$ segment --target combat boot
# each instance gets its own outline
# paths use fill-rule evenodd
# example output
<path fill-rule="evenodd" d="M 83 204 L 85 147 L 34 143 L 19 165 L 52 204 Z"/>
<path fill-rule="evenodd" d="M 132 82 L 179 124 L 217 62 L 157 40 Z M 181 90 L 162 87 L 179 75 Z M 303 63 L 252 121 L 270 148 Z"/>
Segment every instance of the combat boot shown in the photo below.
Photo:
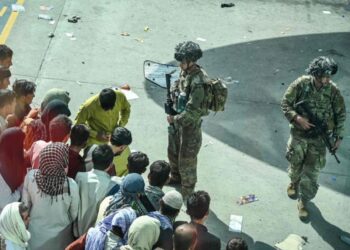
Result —
<path fill-rule="evenodd" d="M 299 212 L 299 218 L 302 220 L 306 220 L 308 218 L 309 214 L 306 208 L 306 202 L 301 199 L 298 200 L 298 205 L 297 205 Z"/>
<path fill-rule="evenodd" d="M 292 182 L 288 185 L 287 189 L 287 193 L 288 197 L 292 199 L 296 199 L 297 197 L 297 183 L 292 183 Z"/>

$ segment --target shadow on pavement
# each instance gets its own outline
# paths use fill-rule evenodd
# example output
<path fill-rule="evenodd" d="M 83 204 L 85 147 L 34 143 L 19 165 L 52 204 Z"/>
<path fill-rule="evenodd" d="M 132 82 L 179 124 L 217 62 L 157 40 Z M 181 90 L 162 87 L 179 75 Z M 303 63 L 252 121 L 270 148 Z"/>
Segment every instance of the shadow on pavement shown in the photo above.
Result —
<path fill-rule="evenodd" d="M 289 131 L 288 123 L 281 112 L 279 104 L 282 96 L 290 83 L 302 74 L 310 61 L 317 56 L 324 55 L 333 57 L 339 64 L 339 72 L 334 78 L 346 100 L 347 107 L 350 107 L 349 97 L 350 89 L 348 82 L 350 75 L 350 33 L 333 33 L 331 34 L 320 34 L 275 38 L 230 45 L 205 51 L 203 57 L 199 62 L 211 77 L 231 78 L 240 82 L 238 83 L 228 84 L 229 92 L 229 97 L 225 111 L 204 118 L 203 127 L 204 132 L 230 146 L 253 157 L 285 171 L 288 164 L 284 157 Z M 320 177 L 321 184 L 342 193 L 350 195 L 350 188 L 344 188 L 350 186 L 350 173 L 347 167 L 350 163 L 348 156 L 350 152 L 350 144 L 345 139 L 338 153 L 342 164 L 338 166 L 334 159 L 328 158 L 326 170 Z M 145 80 L 145 88 L 149 96 L 159 105 L 163 106 L 166 94 L 165 90 Z M 349 119 L 347 119 L 346 134 L 350 133 Z M 337 175 L 337 181 L 330 181 L 333 175 Z M 331 169 L 333 173 L 329 174 L 327 169 Z"/>
<path fill-rule="evenodd" d="M 343 235 L 350 237 L 350 234 L 344 231 L 343 230 L 327 221 L 322 215 L 322 214 L 318 207 L 312 202 L 311 201 L 309 205 L 308 203 L 308 209 L 309 207 L 311 213 L 310 216 L 310 223 L 311 225 L 314 229 L 321 237 L 324 241 L 328 243 L 333 249 L 340 250 L 344 250 L 349 249 L 349 246 L 344 243 L 340 240 L 340 236 Z M 348 219 L 349 218 L 344 215 L 344 219 Z"/>

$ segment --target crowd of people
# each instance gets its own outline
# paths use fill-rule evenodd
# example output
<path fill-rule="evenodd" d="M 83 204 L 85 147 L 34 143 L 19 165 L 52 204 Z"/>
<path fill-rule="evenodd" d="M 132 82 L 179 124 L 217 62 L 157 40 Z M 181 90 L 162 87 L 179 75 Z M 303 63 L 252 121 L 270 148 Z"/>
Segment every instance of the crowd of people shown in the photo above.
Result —
<path fill-rule="evenodd" d="M 32 102 L 36 92 L 36 83 L 26 80 L 17 80 L 10 86 L 13 51 L 7 45 L 0 45 L 0 216 L 0 249 L 46 249 L 56 250 L 69 249 L 132 249 L 197 250 L 204 249 L 217 250 L 221 249 L 221 243 L 218 237 L 210 233 L 204 224 L 209 215 L 210 197 L 206 191 L 187 192 L 185 199 L 181 193 L 175 190 L 164 192 L 162 188 L 170 182 L 171 166 L 167 161 L 159 160 L 150 163 L 146 153 L 138 151 L 131 151 L 129 147 L 133 140 L 131 132 L 126 128 L 130 114 L 130 105 L 124 94 L 117 89 L 107 88 L 83 103 L 73 122 L 70 117 L 71 113 L 69 108 L 70 96 L 68 91 L 52 88 L 43 96 L 37 97 L 41 102 L 40 107 L 32 107 Z M 246 242 L 239 238 L 234 238 L 227 243 L 226 249 L 248 249 Z M 176 219 L 183 205 L 190 218 L 189 221 L 177 221 Z M 148 171 L 146 184 L 142 175 Z"/>

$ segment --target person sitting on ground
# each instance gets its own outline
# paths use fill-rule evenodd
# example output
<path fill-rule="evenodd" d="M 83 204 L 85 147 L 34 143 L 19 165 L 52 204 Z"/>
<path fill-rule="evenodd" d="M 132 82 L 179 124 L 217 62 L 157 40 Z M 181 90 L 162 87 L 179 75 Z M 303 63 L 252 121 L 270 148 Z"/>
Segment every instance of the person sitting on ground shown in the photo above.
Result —
<path fill-rule="evenodd" d="M 164 193 L 162 190 L 163 186 L 169 181 L 170 176 L 170 164 L 165 161 L 161 160 L 160 160 L 153 162 L 150 167 L 150 171 L 148 175 L 148 178 L 149 184 L 145 189 L 145 193 L 149 200 L 157 212 L 160 208 L 160 203 L 159 203 L 161 199 L 164 195 Z"/>
<path fill-rule="evenodd" d="M 138 249 L 140 250 L 153 249 L 154 244 L 157 242 L 160 232 L 160 224 L 158 220 L 147 216 L 141 216 L 134 220 L 129 229 L 128 236 L 128 245 L 122 246 L 119 250 L 129 250 Z"/>
<path fill-rule="evenodd" d="M 144 188 L 145 184 L 143 179 L 141 175 L 134 173 L 127 175 L 124 179 L 120 187 L 120 189 L 115 195 L 111 196 L 107 196 L 102 202 L 100 206 L 98 215 L 97 222 L 100 222 L 103 218 L 103 217 L 107 216 L 121 208 L 128 205 L 132 207 L 136 212 L 138 216 L 148 214 L 148 211 L 140 200 L 140 196 L 144 193 Z"/>
<path fill-rule="evenodd" d="M 86 239 L 85 250 L 105 250 L 120 249 L 117 248 L 127 244 L 128 236 L 128 231 L 132 223 L 137 217 L 135 211 L 130 207 L 125 207 L 108 216 L 95 227 L 90 229 L 87 234 Z"/>
<path fill-rule="evenodd" d="M 187 213 L 191 219 L 191 223 L 196 227 L 197 235 L 198 235 L 195 250 L 204 250 L 208 249 L 215 250 L 220 250 L 221 246 L 220 239 L 212 234 L 208 232 L 208 231 L 204 224 L 207 219 L 209 214 L 210 198 L 209 194 L 204 191 L 197 191 L 189 196 L 187 203 Z"/>
<path fill-rule="evenodd" d="M 15 109 L 16 102 L 15 98 L 15 94 L 12 90 L 6 89 L 4 90 L 0 90 L 0 135 L 8 126 L 8 124 L 6 119 L 8 115 L 13 114 Z"/>
<path fill-rule="evenodd" d="M 183 202 L 183 197 L 179 192 L 175 190 L 170 190 L 172 191 L 168 191 L 160 201 L 160 210 L 158 211 L 152 212 L 148 214 L 151 217 L 157 219 L 160 223 L 160 235 L 158 240 L 155 246 L 165 250 L 173 250 L 173 223 L 178 215 L 182 206 Z"/>
<path fill-rule="evenodd" d="M 50 102 L 54 100 L 59 100 L 66 104 L 68 106 L 69 103 L 71 99 L 70 96 L 69 92 L 68 92 L 65 90 L 57 88 L 52 88 L 46 92 L 42 100 L 40 108 L 43 111 Z"/>
<path fill-rule="evenodd" d="M 130 105 L 123 93 L 118 90 L 114 90 L 110 88 L 107 88 L 102 90 L 99 94 L 91 97 L 81 106 L 76 117 L 75 124 L 86 124 L 90 129 L 90 137 L 88 143 L 88 147 L 94 144 L 104 144 L 111 140 L 111 135 L 117 127 L 125 127 L 129 119 L 130 113 Z M 130 154 L 130 150 L 127 146 L 126 150 L 121 151 L 121 155 L 114 159 L 114 163 L 117 168 L 116 171 L 118 176 L 126 175 L 127 169 L 127 158 Z"/>
<path fill-rule="evenodd" d="M 19 201 L 21 194 L 20 190 L 23 183 L 26 172 L 26 168 L 24 158 L 23 144 L 24 138 L 24 134 L 20 128 L 7 128 L 0 136 L 0 188 L 0 212 L 8 204 L 12 202 Z"/>
<path fill-rule="evenodd" d="M 78 217 L 75 223 L 74 232 L 76 237 L 80 236 L 87 232 L 89 228 L 95 224 L 100 203 L 105 197 L 110 188 L 114 185 L 109 174 L 107 172 L 109 168 L 113 167 L 113 157 L 114 157 L 112 149 L 106 144 L 97 146 L 93 152 L 92 157 L 94 167 L 91 171 L 87 172 L 81 172 L 77 173 L 75 180 L 79 187 L 80 203 Z"/>
<path fill-rule="evenodd" d="M 89 138 L 89 130 L 87 126 L 82 124 L 78 124 L 80 125 L 76 125 L 71 129 L 70 138 L 69 159 L 69 164 L 67 176 L 71 178 L 75 179 L 77 173 L 80 172 L 86 172 L 85 163 L 83 158 L 80 154 L 80 151 L 86 147 L 88 138 Z"/>
<path fill-rule="evenodd" d="M 77 218 L 79 203 L 79 190 L 77 185 L 74 180 L 66 176 L 66 172 L 68 167 L 68 161 L 69 147 L 65 144 L 61 142 L 55 142 L 45 147 L 40 153 L 39 159 L 40 163 L 39 168 L 29 171 L 25 179 L 23 190 L 22 200 L 30 209 L 30 215 L 31 219 L 29 225 L 29 231 L 31 234 L 31 239 L 29 242 L 29 249 L 39 249 L 62 250 L 74 240 L 72 232 L 72 223 Z"/>
<path fill-rule="evenodd" d="M 26 250 L 28 246 L 28 242 L 30 238 L 30 233 L 26 229 L 29 223 L 30 218 L 29 215 L 29 210 L 27 206 L 23 203 L 18 202 L 14 202 L 5 206 L 3 210 L 0 215 L 0 237 L 4 242 L 5 247 L 0 249 Z"/>
<path fill-rule="evenodd" d="M 234 237 L 228 241 L 226 248 L 226 250 L 248 250 L 248 248 L 247 244 L 242 238 Z"/>
<path fill-rule="evenodd" d="M 25 150 L 29 150 L 32 145 L 35 141 L 42 140 L 47 142 L 50 140 L 49 127 L 50 122 L 57 116 L 61 114 L 65 115 L 69 117 L 71 113 L 67 105 L 59 100 L 54 100 L 49 103 L 41 114 L 40 119 L 27 119 L 23 122 L 22 127 L 26 135 L 24 145 Z"/>
<path fill-rule="evenodd" d="M 0 89 L 7 89 L 10 84 L 11 71 L 9 69 L 3 68 L 0 67 Z"/>
<path fill-rule="evenodd" d="M 20 126 L 24 119 L 29 113 L 32 109 L 30 105 L 31 104 L 34 97 L 35 97 L 36 85 L 35 83 L 25 80 L 16 80 L 13 85 L 13 91 L 15 92 L 16 98 L 16 105 L 15 109 L 14 114 L 9 115 L 7 118 L 8 123 L 8 127 Z"/>
<path fill-rule="evenodd" d="M 27 152 L 27 156 L 30 158 L 32 168 L 37 169 L 39 166 L 39 157 L 40 153 L 42 150 L 44 148 L 48 145 L 54 142 L 61 142 L 65 143 L 68 141 L 70 134 L 72 123 L 72 121 L 65 115 L 59 115 L 55 117 L 55 118 L 51 120 L 49 128 L 50 139 L 48 142 L 43 140 L 39 140 L 33 143 L 31 147 Z"/>
<path fill-rule="evenodd" d="M 185 223 L 176 228 L 173 238 L 174 248 L 174 250 L 194 250 L 195 248 L 197 238 L 197 234 L 195 226 L 193 224 Z"/>
<path fill-rule="evenodd" d="M 122 154 L 122 153 L 132 142 L 132 137 L 131 132 L 127 129 L 123 127 L 118 127 L 116 128 L 115 128 L 112 134 L 110 139 L 109 144 L 113 150 L 114 156 L 118 156 Z M 84 153 L 84 158 L 86 169 L 87 171 L 91 170 L 93 166 L 92 161 L 92 154 L 93 150 L 97 147 L 98 144 L 94 144 L 89 147 L 87 147 Z M 115 169 L 117 169 L 117 166 L 115 166 Z"/>
<path fill-rule="evenodd" d="M 9 69 L 12 65 L 12 61 L 13 53 L 12 49 L 8 47 L 8 46 L 4 44 L 0 44 L 0 68 L 2 68 Z"/>
<path fill-rule="evenodd" d="M 128 158 L 127 169 L 128 167 L 128 173 L 136 173 L 141 175 L 146 171 L 147 167 L 149 164 L 149 160 L 147 155 L 146 154 L 139 151 L 137 151 L 131 153 Z M 113 195 L 119 191 L 119 188 L 122 181 L 125 177 L 126 176 L 120 177 L 115 176 L 114 179 L 115 180 L 117 184 L 111 189 L 107 195 L 107 196 L 112 195 Z"/>

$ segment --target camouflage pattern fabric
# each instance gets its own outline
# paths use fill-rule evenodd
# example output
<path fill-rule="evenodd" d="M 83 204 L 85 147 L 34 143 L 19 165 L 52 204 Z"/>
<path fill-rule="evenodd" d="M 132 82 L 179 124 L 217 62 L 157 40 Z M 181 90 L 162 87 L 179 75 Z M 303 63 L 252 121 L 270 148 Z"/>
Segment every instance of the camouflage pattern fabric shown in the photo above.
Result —
<path fill-rule="evenodd" d="M 299 192 L 299 197 L 306 201 L 308 201 L 315 197 L 318 187 L 317 181 L 320 171 L 325 165 L 326 147 L 319 135 L 312 138 L 308 137 L 306 132 L 293 121 L 298 114 L 307 118 L 306 114 L 297 112 L 295 108 L 295 104 L 301 101 L 306 101 L 311 111 L 317 118 L 326 122 L 329 134 L 335 137 L 343 137 L 346 114 L 344 100 L 339 90 L 333 82 L 330 83 L 318 90 L 315 87 L 311 76 L 302 76 L 292 83 L 288 88 L 283 97 L 281 104 L 282 111 L 290 122 L 291 134 L 287 147 L 286 157 L 290 164 L 288 172 L 292 182 L 298 184 Z"/>

